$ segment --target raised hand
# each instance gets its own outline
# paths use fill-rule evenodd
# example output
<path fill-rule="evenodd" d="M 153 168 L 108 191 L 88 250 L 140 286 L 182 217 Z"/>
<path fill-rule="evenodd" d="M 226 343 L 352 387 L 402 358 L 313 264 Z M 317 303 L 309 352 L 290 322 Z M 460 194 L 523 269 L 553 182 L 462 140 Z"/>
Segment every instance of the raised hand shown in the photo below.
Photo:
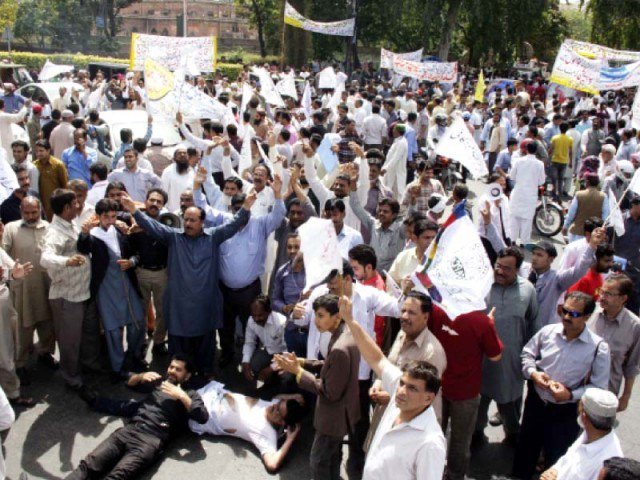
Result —
<path fill-rule="evenodd" d="M 242 207 L 243 208 L 248 211 L 250 211 L 253 205 L 257 199 L 257 194 L 253 188 L 251 191 L 246 197 Z"/>
<path fill-rule="evenodd" d="M 137 207 L 133 199 L 127 194 L 125 192 L 121 198 L 121 204 L 124 209 L 128 211 L 132 214 L 137 210 Z"/>

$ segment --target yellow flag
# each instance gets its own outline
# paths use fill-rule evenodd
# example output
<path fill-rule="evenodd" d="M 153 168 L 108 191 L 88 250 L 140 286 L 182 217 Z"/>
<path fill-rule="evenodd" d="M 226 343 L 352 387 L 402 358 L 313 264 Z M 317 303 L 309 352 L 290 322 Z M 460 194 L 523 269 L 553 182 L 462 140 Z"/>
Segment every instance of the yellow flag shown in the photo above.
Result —
<path fill-rule="evenodd" d="M 476 100 L 482 102 L 484 99 L 484 92 L 486 88 L 484 77 L 482 69 L 479 75 L 476 87 L 474 96 L 474 100 Z"/>

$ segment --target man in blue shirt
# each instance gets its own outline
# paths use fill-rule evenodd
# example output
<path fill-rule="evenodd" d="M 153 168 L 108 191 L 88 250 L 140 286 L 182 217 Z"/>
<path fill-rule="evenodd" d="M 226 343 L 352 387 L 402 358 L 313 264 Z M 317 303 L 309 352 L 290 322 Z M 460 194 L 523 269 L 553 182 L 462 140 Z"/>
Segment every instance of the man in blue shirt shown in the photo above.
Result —
<path fill-rule="evenodd" d="M 91 165 L 97 161 L 97 151 L 91 148 L 86 145 L 87 139 L 87 132 L 83 129 L 79 128 L 74 131 L 73 136 L 74 146 L 64 150 L 61 159 L 67 170 L 69 180 L 78 179 L 85 181 L 90 186 L 92 185 L 90 170 Z"/>
<path fill-rule="evenodd" d="M 514 138 L 510 138 L 507 142 L 507 147 L 498 154 L 496 162 L 492 171 L 506 177 L 511 167 L 513 154 L 517 149 L 518 141 Z"/>
<path fill-rule="evenodd" d="M 4 102 L 4 111 L 7 113 L 16 113 L 20 111 L 24 105 L 26 100 L 23 96 L 15 93 L 15 86 L 11 83 L 4 83 L 4 90 L 5 94 L 1 97 Z"/>
<path fill-rule="evenodd" d="M 219 366 L 224 367 L 234 361 L 234 347 L 235 317 L 239 317 L 244 330 L 249 316 L 249 306 L 251 302 L 262 290 L 260 276 L 264 274 L 268 239 L 281 223 L 286 215 L 286 210 L 281 197 L 282 182 L 279 176 L 275 175 L 271 186 L 273 190 L 275 201 L 273 208 L 267 215 L 253 218 L 230 239 L 220 245 L 220 287 L 224 300 L 224 327 L 220 332 L 220 341 L 222 352 Z M 240 193 L 233 197 L 231 205 L 232 210 L 236 212 L 244 202 L 246 194 Z"/>
<path fill-rule="evenodd" d="M 232 221 L 216 228 L 204 228 L 205 212 L 198 207 L 188 207 L 184 213 L 184 229 L 171 228 L 160 223 L 137 209 L 137 205 L 128 195 L 124 195 L 121 200 L 122 206 L 133 215 L 138 226 L 144 230 L 151 238 L 158 240 L 168 247 L 168 285 L 164 295 L 163 306 L 165 323 L 168 333 L 168 346 L 170 354 L 182 353 L 195 358 L 198 372 L 208 377 L 212 372 L 215 349 L 215 339 L 214 330 L 222 327 L 222 298 L 219 281 L 219 259 L 220 245 L 235 234 L 250 219 L 250 210 L 257 197 L 253 193 L 247 196 Z"/>

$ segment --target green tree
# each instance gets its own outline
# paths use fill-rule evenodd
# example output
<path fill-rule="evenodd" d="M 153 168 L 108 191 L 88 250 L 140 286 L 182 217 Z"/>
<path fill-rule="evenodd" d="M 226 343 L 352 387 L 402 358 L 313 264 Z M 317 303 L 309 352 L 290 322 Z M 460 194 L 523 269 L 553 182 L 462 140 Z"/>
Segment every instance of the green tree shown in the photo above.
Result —
<path fill-rule="evenodd" d="M 585 7 L 592 17 L 591 41 L 617 49 L 640 50 L 640 14 L 638 10 L 638 2 L 634 0 L 592 0 L 588 2 L 581 0 L 581 7 Z"/>
<path fill-rule="evenodd" d="M 4 30 L 4 28 L 9 27 L 13 27 L 15 22 L 18 9 L 18 0 L 0 0 L 0 29 Z"/>
<path fill-rule="evenodd" d="M 248 16 L 250 24 L 257 28 L 260 53 L 263 58 L 267 55 L 267 36 L 271 36 L 272 42 L 270 42 L 275 44 L 274 31 L 280 31 L 277 27 L 277 19 L 280 15 L 279 8 L 282 4 L 277 0 L 234 0 L 235 5 L 239 8 L 240 12 Z"/>

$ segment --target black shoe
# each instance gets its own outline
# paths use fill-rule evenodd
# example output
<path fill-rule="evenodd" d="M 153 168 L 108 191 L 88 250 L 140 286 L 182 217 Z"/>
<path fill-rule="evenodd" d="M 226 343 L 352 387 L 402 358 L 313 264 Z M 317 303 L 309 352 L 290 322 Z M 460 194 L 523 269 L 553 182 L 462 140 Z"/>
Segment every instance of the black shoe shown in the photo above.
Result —
<path fill-rule="evenodd" d="M 511 434 L 513 435 L 508 435 L 503 439 L 501 443 L 504 445 L 514 448 L 516 448 L 518 441 L 518 437 L 519 436 Z"/>
<path fill-rule="evenodd" d="M 148 370 L 149 368 L 149 364 L 144 360 L 140 358 L 134 358 L 132 361 L 132 370 L 137 373 L 144 372 Z"/>
<path fill-rule="evenodd" d="M 155 344 L 152 349 L 152 354 L 155 355 L 166 356 L 168 353 L 168 349 L 165 341 L 164 343 Z"/>
<path fill-rule="evenodd" d="M 127 380 L 128 376 L 127 373 L 123 372 L 113 372 L 113 370 L 110 374 L 110 379 L 111 383 L 115 385 L 124 381 Z"/>
<path fill-rule="evenodd" d="M 40 354 L 38 357 L 38 362 L 43 365 L 51 369 L 52 370 L 56 370 L 59 368 L 59 364 L 51 354 L 47 353 L 45 354 Z"/>
<path fill-rule="evenodd" d="M 77 391 L 79 397 L 92 408 L 94 406 L 98 396 L 97 392 L 84 385 Z"/>
<path fill-rule="evenodd" d="M 499 412 L 496 412 L 489 420 L 489 424 L 492 426 L 499 426 L 503 424 L 502 419 Z"/>
<path fill-rule="evenodd" d="M 475 450 L 479 449 L 488 443 L 488 437 L 482 432 L 474 432 L 471 443 L 471 450 Z"/>
<path fill-rule="evenodd" d="M 16 368 L 16 373 L 20 380 L 21 385 L 27 386 L 31 384 L 31 377 L 29 373 L 26 368 L 18 368 L 17 370 Z"/>

